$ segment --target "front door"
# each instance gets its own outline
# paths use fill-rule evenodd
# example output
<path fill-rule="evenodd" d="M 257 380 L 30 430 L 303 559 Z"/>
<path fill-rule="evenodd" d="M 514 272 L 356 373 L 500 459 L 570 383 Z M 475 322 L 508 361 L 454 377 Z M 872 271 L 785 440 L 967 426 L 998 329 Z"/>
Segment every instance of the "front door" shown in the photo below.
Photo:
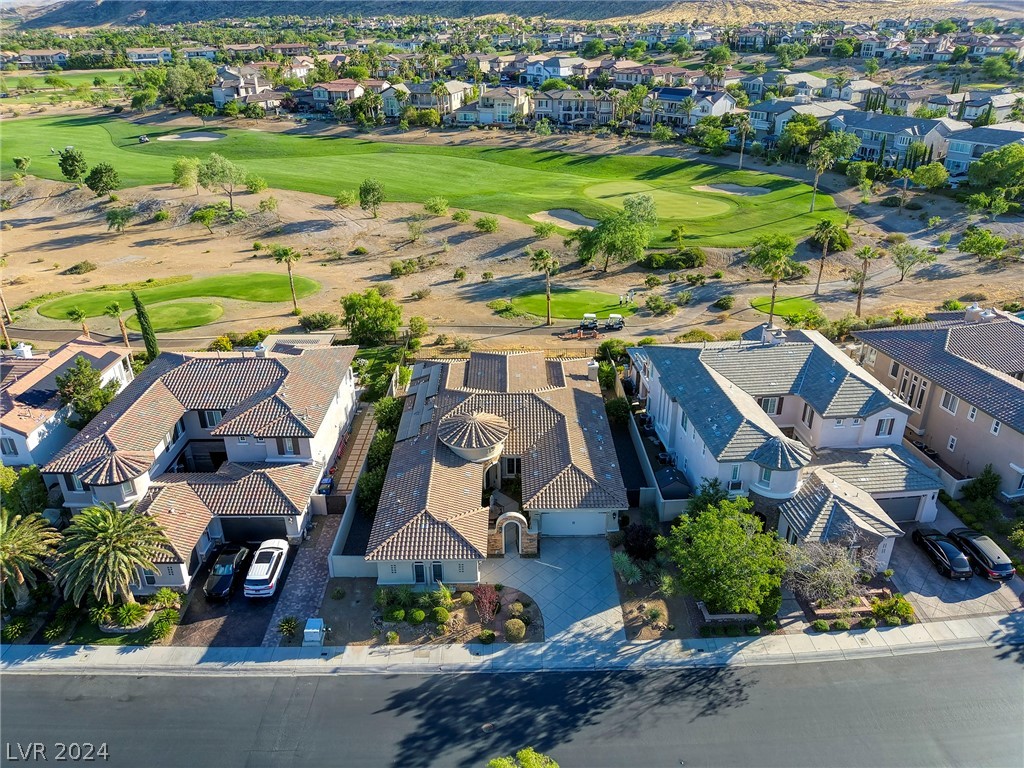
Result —
<path fill-rule="evenodd" d="M 416 584 L 425 584 L 425 567 L 423 563 L 414 563 L 414 575 Z"/>
<path fill-rule="evenodd" d="M 506 523 L 503 530 L 504 544 L 504 551 L 506 555 L 520 552 L 518 539 L 519 525 L 515 523 Z"/>

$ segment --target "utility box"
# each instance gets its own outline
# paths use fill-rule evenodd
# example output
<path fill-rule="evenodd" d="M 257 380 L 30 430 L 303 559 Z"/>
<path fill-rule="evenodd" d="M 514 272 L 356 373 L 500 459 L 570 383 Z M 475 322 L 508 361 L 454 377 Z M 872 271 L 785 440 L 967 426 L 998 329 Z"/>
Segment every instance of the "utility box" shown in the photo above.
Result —
<path fill-rule="evenodd" d="M 324 620 L 321 618 L 311 618 L 306 621 L 303 634 L 303 647 L 322 647 L 325 637 L 325 633 Z"/>

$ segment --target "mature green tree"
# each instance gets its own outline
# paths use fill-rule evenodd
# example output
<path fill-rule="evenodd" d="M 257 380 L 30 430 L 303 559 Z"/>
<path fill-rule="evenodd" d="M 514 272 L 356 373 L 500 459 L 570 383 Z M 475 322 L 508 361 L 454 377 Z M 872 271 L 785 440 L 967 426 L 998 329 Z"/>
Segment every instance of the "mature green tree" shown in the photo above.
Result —
<path fill-rule="evenodd" d="M 385 189 L 383 183 L 374 178 L 368 178 L 361 183 L 359 189 L 359 197 L 360 207 L 365 211 L 370 211 L 373 218 L 377 218 L 379 210 L 383 203 L 385 198 Z"/>
<path fill-rule="evenodd" d="M 540 92 L 546 92 L 554 90 L 563 90 L 569 88 L 568 82 L 560 78 L 548 78 L 542 82 L 539 88 Z"/>
<path fill-rule="evenodd" d="M 852 44 L 844 40 L 835 44 L 832 49 L 832 56 L 839 59 L 845 59 L 851 57 L 854 52 L 854 48 Z"/>
<path fill-rule="evenodd" d="M 748 499 L 741 497 L 734 500 L 724 500 L 694 516 L 682 516 L 672 528 L 669 536 L 658 536 L 658 545 L 678 567 L 678 588 L 703 601 L 711 613 L 759 613 L 766 599 L 780 587 L 785 565 L 781 555 L 781 545 L 774 533 L 763 533 L 760 519 L 749 513 L 753 505 Z"/>
<path fill-rule="evenodd" d="M 271 254 L 277 263 L 286 265 L 293 304 L 294 313 L 298 314 L 298 307 L 294 284 L 293 265 L 302 259 L 302 254 L 290 247 L 279 245 L 275 245 L 271 247 Z"/>
<path fill-rule="evenodd" d="M 487 763 L 487 768 L 559 768 L 558 763 L 548 756 L 538 753 L 531 747 L 527 747 L 518 751 L 512 756 L 504 756 L 492 759 Z"/>
<path fill-rule="evenodd" d="M 172 175 L 173 184 L 178 187 L 184 189 L 195 188 L 197 196 L 200 190 L 199 175 L 201 164 L 200 158 L 192 157 L 180 157 L 173 162 L 172 169 Z"/>
<path fill-rule="evenodd" d="M 134 92 L 131 98 L 131 108 L 136 111 L 144 112 L 156 104 L 158 93 L 156 89 L 152 88 L 144 88 Z"/>
<path fill-rule="evenodd" d="M 57 580 L 66 598 L 77 605 L 87 593 L 91 593 L 100 601 L 111 605 L 117 597 L 125 603 L 135 602 L 130 585 L 139 582 L 143 570 L 156 571 L 155 559 L 168 548 L 169 542 L 162 529 L 152 517 L 137 512 L 134 506 L 120 511 L 112 502 L 86 508 L 74 516 L 59 547 L 56 570 Z"/>
<path fill-rule="evenodd" d="M 864 68 L 865 75 L 870 79 L 872 77 L 880 71 L 880 66 L 877 60 L 872 58 L 865 61 Z"/>
<path fill-rule="evenodd" d="M 213 191 L 218 189 L 228 196 L 230 212 L 234 210 L 234 195 L 240 188 L 246 184 L 249 174 L 241 167 L 224 157 L 216 153 L 211 153 L 205 162 L 201 163 L 198 173 L 199 184 L 206 189 Z"/>
<path fill-rule="evenodd" d="M 821 127 L 814 115 L 798 114 L 788 121 L 782 130 L 778 146 L 780 152 L 790 157 L 795 157 L 808 149 L 817 140 L 821 133 Z"/>
<path fill-rule="evenodd" d="M 370 288 L 361 293 L 352 293 L 343 297 L 341 301 L 344 312 L 343 324 L 349 329 L 352 340 L 359 345 L 368 346 L 377 346 L 395 337 L 401 324 L 401 309 L 394 301 L 382 297 L 376 288 Z"/>
<path fill-rule="evenodd" d="M 108 226 L 108 230 L 113 230 L 119 234 L 123 233 L 135 215 L 134 210 L 129 206 L 120 206 L 106 211 L 105 217 Z"/>
<path fill-rule="evenodd" d="M 971 226 L 964 234 L 958 246 L 960 252 L 976 255 L 979 261 L 994 259 L 1000 259 L 1007 244 L 1006 238 L 994 235 L 991 231 Z"/>
<path fill-rule="evenodd" d="M 716 507 L 723 501 L 729 499 L 729 493 L 718 478 L 710 478 L 704 477 L 692 495 L 687 511 L 690 516 L 695 516 L 712 507 Z"/>
<path fill-rule="evenodd" d="M 43 511 L 47 507 L 48 493 L 38 466 L 23 467 L 19 470 L 0 464 L 0 497 L 3 502 L 2 506 L 19 515 L 26 516 Z"/>
<path fill-rule="evenodd" d="M 205 128 L 206 120 L 215 115 L 216 109 L 212 104 L 203 102 L 197 102 L 190 107 L 191 114 L 200 119 Z"/>
<path fill-rule="evenodd" d="M 761 271 L 772 283 L 772 289 L 769 318 L 769 325 L 773 324 L 777 290 L 780 281 L 804 274 L 808 271 L 807 267 L 793 260 L 796 244 L 791 236 L 778 234 L 765 234 L 755 238 L 748 252 L 748 260 L 750 264 Z"/>
<path fill-rule="evenodd" d="M 131 296 L 140 328 L 146 350 L 147 357 L 150 362 L 154 360 L 160 353 L 157 337 L 145 306 L 135 291 L 131 291 Z"/>
<path fill-rule="evenodd" d="M 893 245 L 889 250 L 890 257 L 900 273 L 900 282 L 902 282 L 909 273 L 922 265 L 935 263 L 938 256 L 921 247 L 904 242 Z"/>
<path fill-rule="evenodd" d="M 985 190 L 1001 188 L 1015 190 L 1018 196 L 1024 189 L 1024 144 L 1014 143 L 984 154 L 969 166 L 968 177 L 971 186 Z"/>
<path fill-rule="evenodd" d="M 0 599 L 0 605 L 6 608 L 10 605 L 9 598 L 13 598 L 14 605 L 20 607 L 27 603 L 29 589 L 35 586 L 39 573 L 47 574 L 47 561 L 52 555 L 61 538 L 59 533 L 37 512 L 20 512 L 9 502 L 5 492 L 5 503 L 0 510 Z M 0 471 L 14 472 L 4 466 Z"/>
<path fill-rule="evenodd" d="M 707 50 L 704 56 L 705 63 L 724 66 L 729 64 L 732 59 L 732 53 L 728 45 L 722 44 L 713 47 Z"/>
<path fill-rule="evenodd" d="M 948 172 L 943 164 L 939 162 L 934 162 L 919 166 L 914 170 L 913 177 L 914 183 L 925 187 L 931 190 L 937 189 L 944 186 L 949 176 Z"/>
<path fill-rule="evenodd" d="M 820 140 L 819 145 L 827 149 L 838 162 L 843 162 L 847 161 L 856 153 L 860 146 L 861 142 L 860 138 L 855 134 L 842 131 L 831 131 Z"/>
<path fill-rule="evenodd" d="M 84 180 L 85 185 L 99 197 L 116 189 L 120 186 L 120 180 L 118 172 L 109 163 L 100 163 L 92 168 Z"/>
<path fill-rule="evenodd" d="M 603 218 L 595 227 L 577 229 L 566 239 L 566 243 L 577 245 L 577 257 L 586 265 L 599 255 L 604 255 L 603 271 L 607 272 L 612 259 L 620 261 L 635 261 L 642 258 L 650 241 L 652 226 L 658 222 L 653 200 L 649 195 L 631 195 L 624 200 L 623 211 Z"/>
<path fill-rule="evenodd" d="M 87 170 L 87 165 L 84 154 L 81 150 L 76 149 L 72 147 L 59 152 L 58 164 L 63 175 L 68 181 L 79 181 Z"/>
<path fill-rule="evenodd" d="M 541 249 L 534 251 L 528 248 L 527 251 L 530 261 L 531 270 L 535 272 L 539 272 L 543 274 L 545 279 L 545 285 L 547 318 L 546 323 L 548 326 L 552 325 L 551 308 L 551 279 L 552 275 L 556 274 L 560 265 L 558 260 L 546 249 Z"/>
<path fill-rule="evenodd" d="M 877 259 L 881 257 L 881 253 L 874 248 L 866 245 L 856 251 L 855 255 L 861 262 L 861 268 L 850 278 L 854 283 L 857 290 L 857 300 L 855 312 L 856 317 L 860 317 L 861 313 L 862 299 L 868 276 L 869 265 L 870 261 Z"/>
<path fill-rule="evenodd" d="M 817 224 L 815 229 L 814 238 L 821 247 L 821 254 L 814 293 L 814 295 L 819 295 L 823 271 L 831 246 L 839 240 L 841 236 L 841 229 L 833 220 L 823 220 Z"/>
<path fill-rule="evenodd" d="M 101 372 L 93 367 L 86 358 L 78 356 L 73 365 L 62 375 L 56 376 L 58 394 L 62 406 L 71 406 L 73 412 L 67 419 L 67 424 L 76 429 L 81 429 L 105 408 L 118 394 L 118 385 L 115 380 L 102 385 Z"/>

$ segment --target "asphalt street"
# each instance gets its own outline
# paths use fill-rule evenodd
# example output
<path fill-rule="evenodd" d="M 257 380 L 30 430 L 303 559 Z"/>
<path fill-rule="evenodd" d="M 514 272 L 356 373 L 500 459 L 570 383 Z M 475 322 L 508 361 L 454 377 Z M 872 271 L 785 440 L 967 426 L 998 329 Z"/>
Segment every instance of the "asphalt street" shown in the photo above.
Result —
<path fill-rule="evenodd" d="M 563 768 L 609 766 L 903 766 L 1024 766 L 1024 656 L 1018 651 L 968 650 L 870 660 L 747 668 L 698 669 L 645 672 L 421 676 L 383 675 L 328 677 L 170 677 L 5 675 L 0 686 L 0 730 L 5 766 L 32 762 L 16 759 L 33 743 L 42 743 L 51 763 L 58 743 L 107 744 L 107 765 L 132 767 L 237 766 L 482 766 L 492 757 L 529 745 L 556 758 Z"/>

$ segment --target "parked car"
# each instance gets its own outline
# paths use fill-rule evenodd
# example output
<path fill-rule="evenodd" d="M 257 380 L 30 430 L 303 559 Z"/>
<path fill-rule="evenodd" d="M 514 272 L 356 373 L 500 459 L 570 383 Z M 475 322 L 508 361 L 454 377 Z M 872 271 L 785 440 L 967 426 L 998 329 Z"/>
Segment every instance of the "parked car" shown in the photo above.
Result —
<path fill-rule="evenodd" d="M 915 530 L 912 536 L 914 543 L 923 549 L 935 565 L 939 572 L 951 579 L 960 580 L 969 580 L 973 575 L 970 564 L 965 556 L 951 539 L 937 530 L 930 528 L 920 528 Z"/>
<path fill-rule="evenodd" d="M 276 592 L 288 553 L 288 542 L 282 539 L 272 539 L 263 542 L 257 551 L 252 563 L 249 568 L 244 584 L 244 596 L 249 597 L 271 597 Z"/>
<path fill-rule="evenodd" d="M 250 554 L 246 547 L 230 546 L 220 552 L 215 561 L 210 574 L 204 586 L 204 594 L 210 599 L 226 600 L 231 596 L 239 579 L 245 571 L 245 566 Z"/>
<path fill-rule="evenodd" d="M 1015 575 L 1015 569 L 1010 559 L 991 538 L 971 529 L 965 528 L 958 528 L 950 531 L 948 536 L 966 555 L 975 573 L 993 581 L 1008 581 Z"/>

